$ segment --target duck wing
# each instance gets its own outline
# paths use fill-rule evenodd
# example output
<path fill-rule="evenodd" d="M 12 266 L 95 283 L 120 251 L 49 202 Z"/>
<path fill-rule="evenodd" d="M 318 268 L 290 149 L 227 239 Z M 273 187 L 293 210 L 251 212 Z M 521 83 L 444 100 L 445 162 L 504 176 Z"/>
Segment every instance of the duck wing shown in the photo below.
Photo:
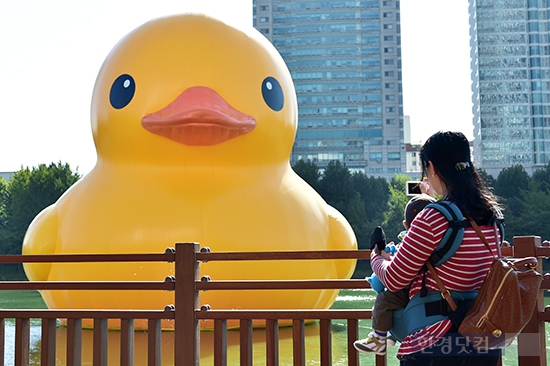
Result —
<path fill-rule="evenodd" d="M 351 226 L 342 214 L 330 205 L 328 208 L 328 218 L 330 234 L 329 244 L 327 249 L 332 250 L 357 250 L 357 240 L 354 232 Z M 336 262 L 338 278 L 350 278 L 355 268 L 356 260 L 340 260 Z"/>
<path fill-rule="evenodd" d="M 55 250 L 58 236 L 58 215 L 56 205 L 52 204 L 38 214 L 31 223 L 27 230 L 23 241 L 22 254 L 27 255 L 32 255 L 55 254 Z M 48 279 L 51 267 L 51 263 L 24 263 L 24 269 L 29 280 L 38 281 L 45 281 Z"/>

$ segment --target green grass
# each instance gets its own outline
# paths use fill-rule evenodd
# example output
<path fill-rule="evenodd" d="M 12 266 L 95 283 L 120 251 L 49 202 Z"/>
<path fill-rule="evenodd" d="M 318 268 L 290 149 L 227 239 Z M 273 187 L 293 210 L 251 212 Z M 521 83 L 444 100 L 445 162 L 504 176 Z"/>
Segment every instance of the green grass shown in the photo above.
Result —
<path fill-rule="evenodd" d="M 0 290 L 0 309 L 48 309 L 38 291 L 30 290 Z"/>

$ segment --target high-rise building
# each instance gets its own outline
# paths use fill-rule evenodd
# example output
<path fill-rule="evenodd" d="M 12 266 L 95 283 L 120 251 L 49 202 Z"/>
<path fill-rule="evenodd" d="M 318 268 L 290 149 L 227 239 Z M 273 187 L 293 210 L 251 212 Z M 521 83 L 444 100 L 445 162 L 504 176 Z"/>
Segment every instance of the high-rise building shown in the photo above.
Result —
<path fill-rule="evenodd" d="M 476 165 L 482 167 L 490 174 L 496 177 L 502 169 L 518 164 L 522 165 L 529 174 L 550 162 L 550 68 L 549 31 L 550 11 L 548 0 L 469 0 L 474 128 L 474 150 Z"/>
<path fill-rule="evenodd" d="M 395 173 L 405 172 L 406 166 L 403 126 L 400 19 L 399 1 L 391 0 L 350 1 L 342 0 L 329 1 L 295 0 L 253 0 L 254 26 L 272 42 L 284 59 L 292 75 L 297 95 L 299 108 L 298 131 L 291 158 L 292 166 L 301 159 L 314 161 L 321 169 L 331 160 L 340 160 L 352 170 L 360 170 L 369 175 L 391 178 Z"/>

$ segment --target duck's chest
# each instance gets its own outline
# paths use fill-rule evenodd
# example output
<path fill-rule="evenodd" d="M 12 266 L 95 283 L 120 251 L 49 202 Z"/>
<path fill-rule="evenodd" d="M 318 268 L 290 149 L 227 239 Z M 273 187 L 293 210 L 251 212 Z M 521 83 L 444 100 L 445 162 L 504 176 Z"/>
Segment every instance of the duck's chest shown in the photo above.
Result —
<path fill-rule="evenodd" d="M 159 190 L 155 192 L 143 192 L 135 186 L 126 190 L 108 190 L 91 192 L 72 202 L 68 200 L 60 205 L 60 232 L 64 244 L 70 246 L 85 242 L 92 243 L 100 251 L 101 247 L 122 246 L 142 251 L 157 248 L 163 250 L 177 242 L 192 241 L 221 250 L 254 250 L 260 247 L 276 250 L 293 249 L 322 249 L 326 244 L 328 229 L 326 214 L 317 200 L 305 197 L 297 192 L 284 191 L 262 192 L 251 190 L 235 190 L 219 196 L 206 195 L 199 197 L 181 192 L 175 194 Z"/>

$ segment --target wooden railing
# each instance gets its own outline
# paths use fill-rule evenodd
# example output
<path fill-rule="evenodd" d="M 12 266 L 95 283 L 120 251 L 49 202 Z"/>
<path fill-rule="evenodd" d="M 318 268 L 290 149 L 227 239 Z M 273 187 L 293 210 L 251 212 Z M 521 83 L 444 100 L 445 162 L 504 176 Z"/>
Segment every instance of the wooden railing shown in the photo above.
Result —
<path fill-rule="evenodd" d="M 273 366 L 278 365 L 278 320 L 283 319 L 292 320 L 293 337 L 293 365 L 306 365 L 305 354 L 304 333 L 305 319 L 318 319 L 320 326 L 320 365 L 332 365 L 331 319 L 343 319 L 347 321 L 348 359 L 348 365 L 359 365 L 359 356 L 353 346 L 353 341 L 359 338 L 359 319 L 370 319 L 372 314 L 371 310 L 320 310 L 288 309 L 286 310 L 248 310 L 244 311 L 230 310 L 218 310 L 196 311 L 196 319 L 214 319 L 215 323 L 214 330 L 214 366 L 227 365 L 226 350 L 227 329 L 226 322 L 230 319 L 238 319 L 240 323 L 240 365 L 252 365 L 251 330 L 253 320 L 266 320 L 266 366 Z M 284 281 L 198 281 L 195 285 L 197 291 L 206 290 L 248 290 L 253 289 L 262 290 L 351 289 L 363 289 L 368 286 L 366 280 L 288 280 Z M 204 251 L 196 254 L 197 261 L 263 260 L 316 260 L 339 259 L 365 259 L 370 258 L 370 251 L 335 251 L 267 252 L 211 253 Z M 186 361 L 191 362 L 191 358 Z"/>
<path fill-rule="evenodd" d="M 366 259 L 370 258 L 370 251 L 238 252 L 213 253 L 200 248 L 198 243 L 177 243 L 175 249 L 168 249 L 164 254 L 0 256 L 0 263 L 43 262 L 174 262 L 175 276 L 162 281 L 128 282 L 122 281 L 104 282 L 0 282 L 0 290 L 29 290 L 78 289 L 174 291 L 174 304 L 155 310 L 0 310 L 0 339 L 4 339 L 5 319 L 15 318 L 15 366 L 29 365 L 29 339 L 30 319 L 41 319 L 41 365 L 56 365 L 56 318 L 67 318 L 66 365 L 81 365 L 82 319 L 93 319 L 93 366 L 107 365 L 107 320 L 115 319 L 121 320 L 120 353 L 120 365 L 134 365 L 134 319 L 148 319 L 147 365 L 161 366 L 161 319 L 173 319 L 175 323 L 173 365 L 178 366 L 200 365 L 200 321 L 207 319 L 214 320 L 214 365 L 253 365 L 252 325 L 254 320 L 265 320 L 266 366 L 279 365 L 279 321 L 283 319 L 292 321 L 293 365 L 306 365 L 304 333 L 306 320 L 319 320 L 320 365 L 332 365 L 332 340 L 331 325 L 333 319 L 345 319 L 347 326 L 347 351 L 348 365 L 359 366 L 359 356 L 352 344 L 359 336 L 359 320 L 371 318 L 371 310 L 360 309 L 340 310 L 277 309 L 269 310 L 211 310 L 200 302 L 201 291 L 233 290 L 330 289 L 359 289 L 369 287 L 365 280 L 229 281 L 216 281 L 200 278 L 200 263 L 205 261 Z M 544 277 L 536 313 L 518 340 L 518 366 L 546 365 L 546 345 L 545 322 L 550 322 L 550 310 L 545 311 L 543 291 L 550 288 L 550 277 Z M 503 255 L 519 257 L 529 256 L 550 257 L 550 247 L 542 246 L 539 237 L 514 237 L 514 247 L 503 248 Z M 236 320 L 239 324 L 239 360 L 227 358 L 227 320 Z M 388 364 L 387 356 L 375 356 L 377 366 Z M 0 342 L 0 357 L 4 360 L 4 342 Z M 543 268 L 539 262 L 539 272 Z"/>
<path fill-rule="evenodd" d="M 57 318 L 67 319 L 66 366 L 77 366 L 82 364 L 82 319 L 93 319 L 94 334 L 93 339 L 93 365 L 107 365 L 108 344 L 107 339 L 107 320 L 118 319 L 121 325 L 120 342 L 120 365 L 129 366 L 134 364 L 134 319 L 147 319 L 148 329 L 148 365 L 161 365 L 161 355 L 159 345 L 161 334 L 161 320 L 166 319 L 175 319 L 174 306 L 168 306 L 162 310 L 16 310 L 0 309 L 0 366 L 4 365 L 6 351 L 4 345 L 6 319 L 15 318 L 15 344 L 14 365 L 19 366 L 30 365 L 30 319 L 41 319 L 41 350 L 40 365 L 56 365 Z M 115 290 L 119 291 L 134 290 L 176 291 L 174 278 L 169 277 L 164 281 L 126 281 L 110 282 L 100 281 L 72 282 L 8 281 L 0 282 L 0 290 Z M 169 249 L 163 254 L 150 254 L 74 255 L 50 255 L 0 256 L 0 263 L 35 263 L 70 262 L 173 262 L 175 258 L 175 250 Z"/>

